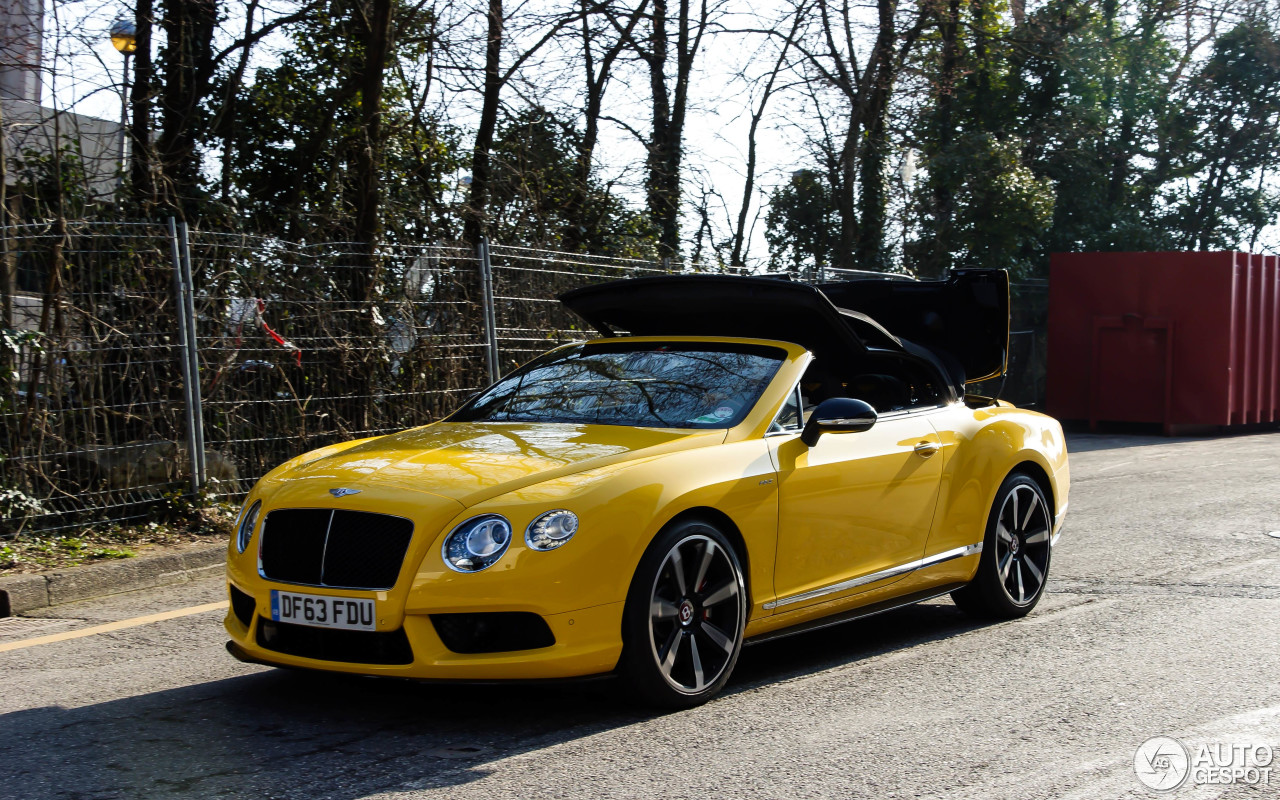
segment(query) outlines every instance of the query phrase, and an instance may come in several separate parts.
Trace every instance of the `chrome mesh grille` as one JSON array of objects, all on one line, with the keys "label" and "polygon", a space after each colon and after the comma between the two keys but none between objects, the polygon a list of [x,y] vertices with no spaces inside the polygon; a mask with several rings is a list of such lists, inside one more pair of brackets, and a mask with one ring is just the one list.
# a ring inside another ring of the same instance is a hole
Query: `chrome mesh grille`
[{"label": "chrome mesh grille", "polygon": [[263,577],[281,582],[338,588],[381,590],[393,588],[400,571],[412,536],[413,522],[404,518],[377,513],[327,509],[279,509],[270,512],[264,521],[260,551],[260,570]]}]

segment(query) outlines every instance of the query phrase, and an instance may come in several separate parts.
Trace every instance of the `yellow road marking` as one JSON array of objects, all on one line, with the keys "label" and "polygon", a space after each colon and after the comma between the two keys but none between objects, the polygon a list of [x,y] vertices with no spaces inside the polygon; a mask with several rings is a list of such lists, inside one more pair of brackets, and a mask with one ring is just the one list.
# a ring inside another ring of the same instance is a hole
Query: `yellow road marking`
[{"label": "yellow road marking", "polygon": [[39,645],[80,638],[140,626],[162,621],[227,608],[227,600],[212,603],[138,617],[104,624],[82,629],[53,634],[7,643],[0,643],[0,652],[22,649]]}]

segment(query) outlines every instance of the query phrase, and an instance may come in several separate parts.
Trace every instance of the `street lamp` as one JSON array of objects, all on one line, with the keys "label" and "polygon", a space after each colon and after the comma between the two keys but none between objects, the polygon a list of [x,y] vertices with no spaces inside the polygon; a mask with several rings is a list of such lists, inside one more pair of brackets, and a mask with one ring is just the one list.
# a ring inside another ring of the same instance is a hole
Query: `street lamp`
[{"label": "street lamp", "polygon": [[122,187],[126,161],[127,128],[130,81],[129,58],[137,50],[136,27],[133,21],[126,18],[119,18],[111,26],[109,32],[111,42],[114,48],[124,56],[124,67],[121,97],[122,107],[119,141],[120,163],[117,188]]}]

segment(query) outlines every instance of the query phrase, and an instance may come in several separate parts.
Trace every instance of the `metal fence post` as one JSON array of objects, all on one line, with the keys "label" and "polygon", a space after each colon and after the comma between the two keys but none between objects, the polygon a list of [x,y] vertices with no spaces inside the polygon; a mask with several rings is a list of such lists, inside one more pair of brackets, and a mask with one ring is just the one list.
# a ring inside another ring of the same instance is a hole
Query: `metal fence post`
[{"label": "metal fence post", "polygon": [[193,395],[193,379],[188,344],[187,308],[185,299],[184,274],[180,243],[176,221],[172,216],[167,221],[174,275],[173,280],[173,294],[178,333],[178,357],[183,379],[183,403],[187,432],[187,441],[191,478],[191,490],[193,494],[198,493],[200,484],[196,453],[198,446],[195,419],[195,405]]},{"label": "metal fence post", "polygon": [[190,365],[189,369],[195,438],[195,447],[192,460],[193,472],[197,477],[197,487],[204,487],[208,480],[203,425],[203,408],[200,378],[197,324],[194,303],[194,284],[190,250],[188,224],[184,221],[179,226],[184,292],[187,358]]},{"label": "metal fence post", "polygon": [[500,376],[499,369],[499,358],[495,300],[489,246],[487,239],[481,239],[477,246],[477,253],[480,270],[482,295],[483,317],[486,340],[486,364],[489,383],[495,383]]}]

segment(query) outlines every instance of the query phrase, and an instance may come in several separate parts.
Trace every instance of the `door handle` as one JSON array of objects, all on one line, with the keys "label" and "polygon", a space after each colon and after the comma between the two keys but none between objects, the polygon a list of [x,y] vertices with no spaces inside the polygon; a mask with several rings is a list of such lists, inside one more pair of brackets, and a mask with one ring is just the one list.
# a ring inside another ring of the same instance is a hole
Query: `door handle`
[{"label": "door handle", "polygon": [[924,458],[928,458],[937,453],[940,448],[940,444],[929,441],[922,441],[915,445],[914,450],[916,454]]}]

